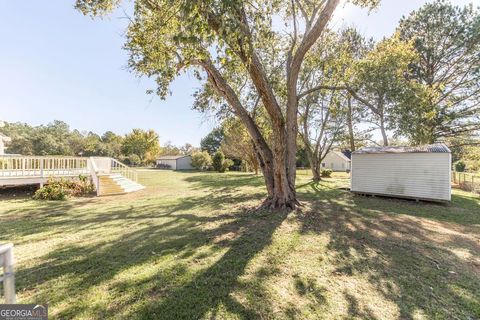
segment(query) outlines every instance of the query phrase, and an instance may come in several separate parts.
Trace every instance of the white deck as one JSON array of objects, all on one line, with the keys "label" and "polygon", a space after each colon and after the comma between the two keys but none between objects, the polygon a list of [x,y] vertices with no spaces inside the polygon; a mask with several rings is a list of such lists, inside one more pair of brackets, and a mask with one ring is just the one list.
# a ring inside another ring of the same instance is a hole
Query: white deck
[{"label": "white deck", "polygon": [[99,176],[112,173],[119,174],[133,181],[137,182],[137,172],[127,166],[112,158],[102,157],[85,157],[41,156],[18,156],[0,155],[0,187],[11,186],[37,184],[43,185],[49,178],[77,178],[80,176],[90,176],[98,191],[99,187]]},{"label": "white deck", "polygon": [[43,184],[51,177],[59,178],[64,177],[77,177],[81,175],[90,176],[91,174],[90,158],[72,157],[41,157],[19,156],[0,156],[0,186],[38,184]]}]

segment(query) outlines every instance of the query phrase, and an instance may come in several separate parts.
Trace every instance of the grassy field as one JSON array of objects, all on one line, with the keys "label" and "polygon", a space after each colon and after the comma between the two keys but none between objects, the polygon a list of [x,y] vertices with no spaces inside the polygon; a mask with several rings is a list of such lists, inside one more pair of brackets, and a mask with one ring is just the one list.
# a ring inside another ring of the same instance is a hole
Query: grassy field
[{"label": "grassy field", "polygon": [[479,319],[480,313],[480,198],[465,192],[455,190],[452,205],[444,205],[378,198],[355,197],[341,188],[349,185],[345,175],[313,184],[307,175],[299,175],[298,190],[303,205],[299,210],[289,213],[252,211],[264,195],[262,178],[248,174],[189,173],[143,170],[140,179],[148,188],[135,194],[100,198],[76,199],[64,202],[36,202],[23,195],[0,195],[0,242],[14,242],[16,251],[18,300],[22,303],[48,303],[51,319],[119,319],[459,319]]}]

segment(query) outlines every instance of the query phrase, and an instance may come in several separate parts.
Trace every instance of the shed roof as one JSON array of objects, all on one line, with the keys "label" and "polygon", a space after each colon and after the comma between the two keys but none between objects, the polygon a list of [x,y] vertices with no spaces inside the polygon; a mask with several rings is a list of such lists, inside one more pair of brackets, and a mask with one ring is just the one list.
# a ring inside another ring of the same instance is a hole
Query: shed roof
[{"label": "shed roof", "polygon": [[443,143],[437,143],[439,144],[434,144],[419,146],[398,146],[376,147],[364,147],[352,153],[354,154],[372,154],[395,153],[395,154],[402,153],[451,153],[450,149]]},{"label": "shed roof", "polygon": [[158,158],[156,159],[158,160],[177,160],[181,158],[188,157],[190,157],[190,155],[164,155],[166,156],[162,156]]}]

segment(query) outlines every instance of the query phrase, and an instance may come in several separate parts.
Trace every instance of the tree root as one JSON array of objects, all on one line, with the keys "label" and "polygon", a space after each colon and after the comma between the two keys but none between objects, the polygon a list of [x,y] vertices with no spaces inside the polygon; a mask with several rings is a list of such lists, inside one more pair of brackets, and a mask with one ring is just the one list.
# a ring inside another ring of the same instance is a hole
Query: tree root
[{"label": "tree root", "polygon": [[283,199],[278,199],[266,198],[262,203],[257,209],[257,211],[290,211],[294,210],[298,207],[300,207],[303,205],[296,199],[292,199],[284,201]]}]

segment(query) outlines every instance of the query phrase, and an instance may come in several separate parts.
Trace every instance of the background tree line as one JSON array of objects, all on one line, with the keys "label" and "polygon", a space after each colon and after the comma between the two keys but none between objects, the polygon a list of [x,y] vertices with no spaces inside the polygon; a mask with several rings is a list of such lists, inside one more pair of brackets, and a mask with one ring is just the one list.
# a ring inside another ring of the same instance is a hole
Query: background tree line
[{"label": "background tree line", "polygon": [[175,155],[192,153],[195,149],[192,145],[187,143],[183,146],[178,147],[167,141],[164,146],[160,145],[159,135],[153,130],[134,129],[126,135],[119,135],[111,131],[107,131],[101,135],[91,132],[84,132],[74,129],[70,129],[69,125],[61,121],[56,120],[46,125],[33,126],[23,123],[5,123],[4,127],[0,128],[0,132],[8,136],[12,139],[7,148],[8,154],[35,155],[43,156],[48,155],[79,156],[102,156],[115,158],[132,165],[149,165],[155,163],[156,158],[164,154]]}]

